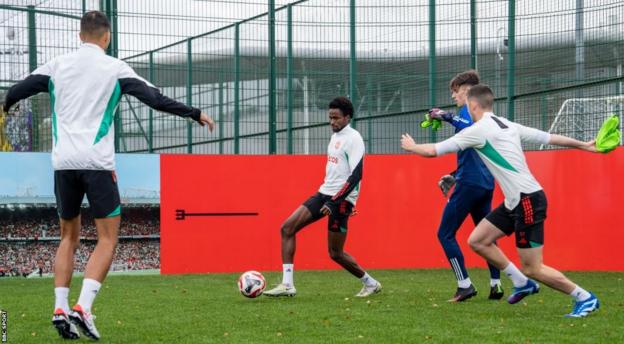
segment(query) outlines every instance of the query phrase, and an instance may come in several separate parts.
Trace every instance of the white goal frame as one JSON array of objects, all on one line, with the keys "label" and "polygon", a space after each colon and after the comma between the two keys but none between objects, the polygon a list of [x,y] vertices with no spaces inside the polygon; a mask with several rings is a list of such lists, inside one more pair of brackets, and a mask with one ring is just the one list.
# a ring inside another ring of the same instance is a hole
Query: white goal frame
[{"label": "white goal frame", "polygon": [[[557,134],[561,134],[585,141],[595,137],[603,121],[614,114],[620,116],[620,130],[624,130],[624,95],[617,96],[582,98],[574,98],[566,99],[561,106],[550,127],[547,133]],[[588,130],[583,130],[584,137],[575,137],[569,134],[570,129],[574,129],[575,123],[570,123],[571,126],[559,127],[564,120],[566,115],[586,115],[599,115],[595,118],[600,120],[600,124]],[[603,104],[605,111],[599,114],[583,111],[575,113],[570,113],[568,109],[576,103],[582,105],[594,103]],[[541,145],[539,150],[544,150],[547,145]],[[623,145],[621,140],[620,145]]]}]

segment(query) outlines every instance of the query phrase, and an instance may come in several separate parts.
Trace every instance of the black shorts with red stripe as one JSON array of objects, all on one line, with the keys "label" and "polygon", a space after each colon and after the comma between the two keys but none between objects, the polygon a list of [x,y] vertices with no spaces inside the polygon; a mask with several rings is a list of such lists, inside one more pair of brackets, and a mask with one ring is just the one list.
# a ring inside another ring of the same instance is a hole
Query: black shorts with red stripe
[{"label": "black shorts with red stripe", "polygon": [[544,244],[544,222],[546,218],[547,208],[547,200],[544,191],[542,190],[528,194],[521,193],[521,199],[518,205],[512,210],[507,209],[503,203],[486,216],[485,218],[508,236],[515,232],[516,246],[519,248],[528,248],[539,247]]},{"label": "black shorts with red stripe", "polygon": [[[332,209],[332,213],[328,218],[328,230],[332,232],[343,233],[347,233],[349,218],[353,211],[353,204],[345,200],[344,200],[337,205],[336,209]],[[332,199],[332,196],[325,195],[317,192],[302,204],[311,212],[314,222],[325,216],[320,211],[324,204]]]}]

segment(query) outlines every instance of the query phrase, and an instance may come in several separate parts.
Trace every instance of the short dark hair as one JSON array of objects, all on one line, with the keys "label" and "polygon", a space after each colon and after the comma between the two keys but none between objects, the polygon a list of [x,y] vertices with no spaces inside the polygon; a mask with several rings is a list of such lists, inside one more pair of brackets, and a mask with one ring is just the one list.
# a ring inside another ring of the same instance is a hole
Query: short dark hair
[{"label": "short dark hair", "polygon": [[485,109],[489,109],[493,108],[494,96],[493,92],[489,86],[483,84],[479,84],[472,87],[470,89],[467,93],[467,98],[468,100],[472,99],[476,100],[479,105]]},{"label": "short dark hair", "polygon": [[329,109],[337,109],[341,110],[342,114],[346,116],[349,115],[352,119],[354,115],[354,110],[352,102],[347,98],[345,97],[337,97],[332,100],[329,104]]},{"label": "short dark hair", "polygon": [[471,69],[458,74],[450,81],[449,86],[451,90],[455,90],[464,85],[474,86],[480,84],[480,78],[478,72],[475,70]]},{"label": "short dark hair", "polygon": [[85,13],[81,19],[80,26],[81,32],[87,35],[96,37],[100,37],[105,33],[111,30],[111,26],[110,22],[104,13],[99,11],[90,11]]}]

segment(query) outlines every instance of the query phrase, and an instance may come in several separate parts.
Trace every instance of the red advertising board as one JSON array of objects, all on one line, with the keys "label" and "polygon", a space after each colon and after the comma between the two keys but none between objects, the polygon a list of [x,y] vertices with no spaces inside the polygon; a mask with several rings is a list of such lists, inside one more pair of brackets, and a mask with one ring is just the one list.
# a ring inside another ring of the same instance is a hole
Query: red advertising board
[{"label": "red advertising board", "polygon": [[[254,269],[263,271],[281,269],[280,248],[280,225],[300,204],[317,191],[324,177],[325,156],[249,156],[161,155],[161,271],[166,274],[181,273],[232,272]],[[370,155],[365,158],[361,196],[357,205],[358,215],[351,218],[346,249],[366,268],[447,268],[448,264],[435,235],[446,200],[437,187],[439,177],[455,168],[454,156],[430,159],[407,155]],[[527,153],[529,166],[546,191],[549,204],[545,233],[545,262],[561,270],[611,270],[624,271],[624,260],[617,255],[624,244],[624,231],[620,207],[624,202],[624,148],[606,155],[566,150]],[[296,269],[334,269],[339,267],[328,258],[326,239],[326,218],[303,230],[297,235]],[[469,218],[458,233],[458,239],[465,253],[468,266],[485,267],[484,262],[469,249],[465,241],[474,226]],[[512,238],[506,238],[499,245],[515,260],[516,256]],[[502,195],[496,190],[493,207],[502,202]]]}]

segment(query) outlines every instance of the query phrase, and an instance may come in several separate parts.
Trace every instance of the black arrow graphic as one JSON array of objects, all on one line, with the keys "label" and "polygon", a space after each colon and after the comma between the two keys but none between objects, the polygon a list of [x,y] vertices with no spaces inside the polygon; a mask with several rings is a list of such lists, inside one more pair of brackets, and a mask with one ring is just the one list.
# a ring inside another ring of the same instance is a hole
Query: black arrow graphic
[{"label": "black arrow graphic", "polygon": [[260,214],[256,212],[220,212],[198,213],[193,213],[187,212],[183,209],[177,209],[175,212],[175,216],[176,220],[184,220],[188,217],[224,217],[247,216],[257,216]]}]

